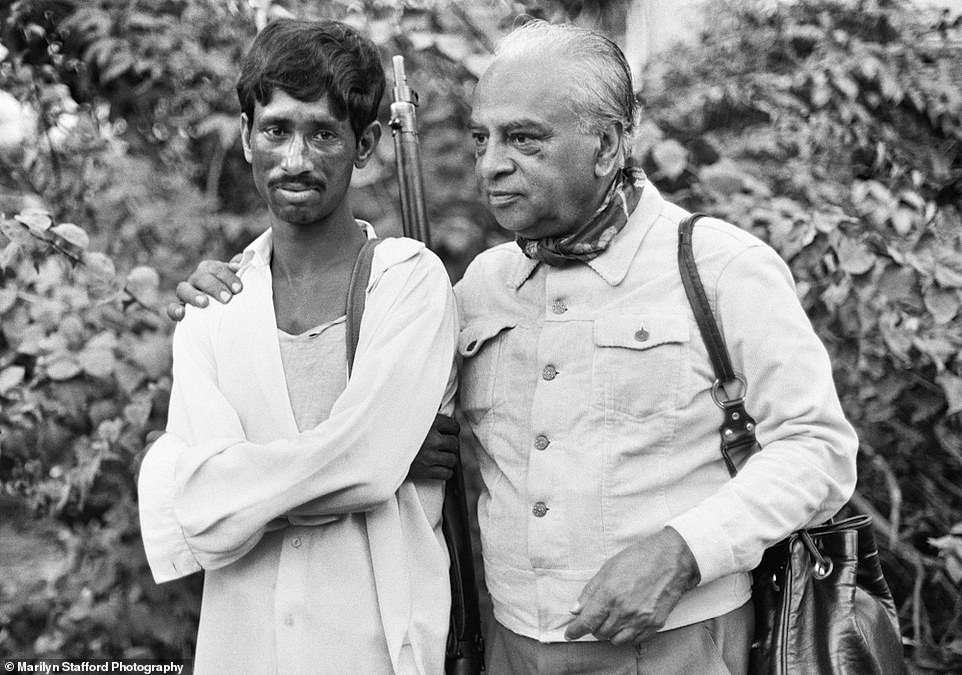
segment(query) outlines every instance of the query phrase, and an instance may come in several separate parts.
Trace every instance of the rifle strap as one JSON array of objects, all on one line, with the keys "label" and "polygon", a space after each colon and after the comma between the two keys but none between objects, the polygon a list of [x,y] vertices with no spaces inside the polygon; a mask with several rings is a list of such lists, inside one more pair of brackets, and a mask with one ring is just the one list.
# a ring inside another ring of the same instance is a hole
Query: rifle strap
[{"label": "rifle strap", "polygon": [[380,243],[381,239],[367,239],[363,245],[353,267],[347,295],[345,328],[348,375],[350,377],[359,340],[361,320],[365,307],[367,286],[369,282],[375,248]]}]

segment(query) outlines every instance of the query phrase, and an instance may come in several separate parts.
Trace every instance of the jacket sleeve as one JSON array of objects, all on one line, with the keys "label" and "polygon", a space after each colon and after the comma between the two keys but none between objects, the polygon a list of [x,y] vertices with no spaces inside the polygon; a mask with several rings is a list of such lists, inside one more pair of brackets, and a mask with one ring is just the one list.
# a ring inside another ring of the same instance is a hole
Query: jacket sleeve
[{"label": "jacket sleeve", "polygon": [[[442,402],[451,373],[457,330],[453,293],[442,263],[427,251],[384,270],[369,291],[352,378],[325,421],[292,439],[260,444],[247,442],[239,418],[218,390],[209,366],[212,358],[202,338],[183,324],[174,339],[174,381],[167,435],[150,452],[165,451],[162,463],[145,460],[140,483],[168,496],[169,504],[154,506],[152,513],[169,513],[181,531],[183,542],[202,568],[213,569],[237,560],[257,543],[269,522],[309,502],[313,513],[327,516],[369,510],[395,496]],[[171,532],[172,525],[157,530]],[[159,519],[143,519],[143,525]]]},{"label": "jacket sleeve", "polygon": [[762,448],[714,495],[668,523],[683,536],[694,554],[704,583],[734,572],[750,570],[758,564],[764,549],[799,528],[825,520],[837,513],[854,491],[856,476],[855,463],[858,441],[853,428],[845,419],[835,388],[828,353],[814,331],[798,299],[788,266],[768,246],[756,245],[741,252],[721,271],[715,287],[717,315],[735,370],[744,374],[748,383],[746,407],[757,423],[757,437]]}]

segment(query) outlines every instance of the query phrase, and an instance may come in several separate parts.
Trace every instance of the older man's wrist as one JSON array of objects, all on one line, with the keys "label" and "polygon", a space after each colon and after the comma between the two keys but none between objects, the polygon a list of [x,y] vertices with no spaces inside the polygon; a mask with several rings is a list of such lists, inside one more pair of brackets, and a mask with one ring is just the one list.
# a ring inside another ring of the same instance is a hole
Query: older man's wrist
[{"label": "older man's wrist", "polygon": [[674,540],[678,553],[679,567],[681,571],[681,580],[687,590],[697,587],[701,580],[701,573],[696,559],[690,547],[685,539],[677,530],[670,526],[666,526],[664,529],[667,535]]}]

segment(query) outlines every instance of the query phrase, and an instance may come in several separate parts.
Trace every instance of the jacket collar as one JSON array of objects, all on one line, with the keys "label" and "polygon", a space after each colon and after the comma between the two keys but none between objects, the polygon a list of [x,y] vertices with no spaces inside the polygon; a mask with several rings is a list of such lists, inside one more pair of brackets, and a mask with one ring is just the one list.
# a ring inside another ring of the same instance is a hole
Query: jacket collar
[{"label": "jacket collar", "polygon": [[[661,213],[666,202],[650,181],[645,184],[639,203],[630,216],[627,224],[616,236],[608,248],[599,256],[586,263],[591,268],[611,286],[618,286],[627,275],[630,266],[650,229]],[[517,290],[528,280],[540,263],[521,254],[514,270],[508,281],[510,287]]]}]

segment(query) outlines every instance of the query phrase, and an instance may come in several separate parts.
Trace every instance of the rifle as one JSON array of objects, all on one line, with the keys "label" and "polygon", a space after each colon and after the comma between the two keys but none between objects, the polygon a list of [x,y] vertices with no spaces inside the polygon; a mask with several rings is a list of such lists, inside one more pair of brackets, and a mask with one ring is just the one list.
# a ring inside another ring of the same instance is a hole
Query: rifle
[{"label": "rifle", "polygon": [[[459,461],[445,487],[442,528],[451,561],[449,570],[452,601],[449,633],[446,647],[445,672],[449,675],[476,675],[484,670],[483,640],[462,465]],[[393,58],[394,82],[390,124],[394,141],[404,235],[421,241],[430,247],[430,232],[426,211],[416,118],[417,94],[408,86],[403,56],[396,54]]]}]

